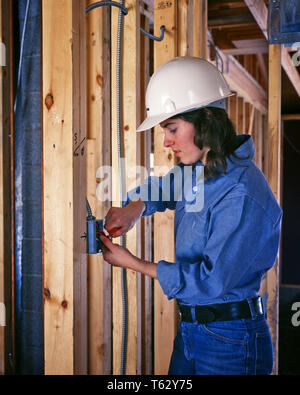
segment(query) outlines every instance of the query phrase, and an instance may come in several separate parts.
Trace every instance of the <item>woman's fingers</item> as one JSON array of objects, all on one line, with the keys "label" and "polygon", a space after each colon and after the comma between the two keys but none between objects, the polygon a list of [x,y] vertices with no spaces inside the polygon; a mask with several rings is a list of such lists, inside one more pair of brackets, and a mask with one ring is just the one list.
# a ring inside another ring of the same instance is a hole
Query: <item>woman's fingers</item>
[{"label": "woman's fingers", "polygon": [[104,245],[107,250],[112,251],[114,244],[110,241],[108,237],[104,236],[101,235],[100,237],[101,241]]}]

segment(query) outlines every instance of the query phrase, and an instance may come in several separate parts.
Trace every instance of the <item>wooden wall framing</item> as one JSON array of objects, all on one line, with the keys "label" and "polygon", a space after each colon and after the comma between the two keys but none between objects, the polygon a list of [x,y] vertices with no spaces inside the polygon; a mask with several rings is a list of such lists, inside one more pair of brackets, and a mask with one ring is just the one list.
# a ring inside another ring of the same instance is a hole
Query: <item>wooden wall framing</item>
[{"label": "wooden wall framing", "polygon": [[80,238],[84,233],[86,212],[85,203],[86,124],[85,105],[85,82],[85,34],[84,29],[85,1],[55,0],[42,0],[42,44],[43,152],[43,234],[44,252],[43,256],[44,274],[44,344],[45,374],[87,374],[87,286],[85,245],[84,240]]},{"label": "wooden wall framing", "polygon": [[10,363],[10,354],[12,359],[14,353],[13,318],[13,284],[12,280],[13,256],[10,251],[13,245],[12,208],[12,172],[11,168],[12,158],[13,115],[12,77],[13,73],[12,60],[12,1],[8,1],[0,0],[0,43],[5,44],[5,59],[1,58],[0,73],[0,375],[9,374],[13,374],[13,368]]},{"label": "wooden wall framing", "polygon": [[[121,270],[106,263],[101,256],[86,256],[84,239],[86,211],[85,204],[86,195],[96,218],[103,218],[111,205],[120,205],[119,194],[116,113],[116,42],[119,11],[116,7],[101,7],[85,16],[85,7],[95,0],[42,0],[42,32],[43,218],[44,335],[45,374],[120,374],[122,323]],[[140,34],[139,27],[150,30],[148,14],[137,0],[125,0],[125,6],[129,13],[124,17],[121,89],[122,97],[122,134],[124,138],[124,155],[126,159],[126,186],[132,188],[138,181],[136,166],[143,165],[150,174],[150,154],[154,155],[155,175],[161,175],[176,164],[175,156],[163,148],[163,134],[158,126],[153,134],[146,132],[136,134],[137,125],[145,115],[144,97],[149,75],[162,64],[175,56],[189,55],[210,58],[207,42],[207,0],[154,1],[153,18],[154,34],[159,36],[162,24],[166,27],[163,41],[154,43]],[[268,93],[259,85],[249,70],[254,67],[249,58],[244,62],[230,56],[227,78],[236,95],[227,99],[227,110],[239,133],[251,134],[256,148],[255,161],[268,177],[273,192],[280,202],[280,70],[280,46],[270,46]],[[126,276],[128,295],[128,321],[126,374],[166,374],[178,323],[175,302],[167,300],[157,282],[128,270]],[[174,213],[169,211],[140,221],[126,236],[126,246],[133,253],[147,260],[174,260],[173,221]],[[278,366],[278,262],[262,283],[261,293],[268,292],[268,315],[274,347],[275,374]],[[3,198],[0,213],[0,298],[8,300],[12,289],[7,287],[4,294],[4,280],[12,276],[4,262],[8,249],[3,236],[11,218],[4,215],[5,207],[11,203]],[[5,178],[3,152],[8,156],[9,146],[3,144],[4,138],[10,133],[11,123],[0,122],[1,149],[0,154],[0,194],[4,196]],[[3,101],[4,84],[10,85],[9,74],[3,75],[3,67],[0,71],[0,112],[9,113],[10,100]],[[101,185],[109,176],[116,199],[101,201]],[[7,347],[7,336],[0,327],[0,352]],[[0,373],[4,373],[9,362],[2,357],[0,361]],[[103,166],[112,166],[112,173],[102,174]],[[5,13],[1,20],[10,20]],[[1,25],[0,31],[9,34]],[[4,3],[0,0],[2,13]]]}]

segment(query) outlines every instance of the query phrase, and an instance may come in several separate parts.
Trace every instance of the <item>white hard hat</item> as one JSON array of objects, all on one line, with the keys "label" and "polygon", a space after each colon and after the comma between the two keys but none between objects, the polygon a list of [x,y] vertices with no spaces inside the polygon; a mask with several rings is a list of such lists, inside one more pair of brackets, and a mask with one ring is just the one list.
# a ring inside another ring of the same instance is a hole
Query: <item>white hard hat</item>
[{"label": "white hard hat", "polygon": [[212,64],[206,60],[194,57],[175,57],[157,69],[150,79],[146,92],[146,105],[147,117],[137,130],[138,132],[149,129],[163,121],[177,114],[203,107],[209,106],[224,107],[224,99],[229,96],[233,95],[221,72]]}]

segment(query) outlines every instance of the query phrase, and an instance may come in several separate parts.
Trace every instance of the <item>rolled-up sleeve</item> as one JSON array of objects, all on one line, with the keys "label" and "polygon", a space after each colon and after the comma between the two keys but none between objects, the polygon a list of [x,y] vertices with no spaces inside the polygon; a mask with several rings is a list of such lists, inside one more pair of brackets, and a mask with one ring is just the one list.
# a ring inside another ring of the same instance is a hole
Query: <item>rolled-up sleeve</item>
[{"label": "rolled-up sleeve", "polygon": [[223,200],[212,209],[207,230],[207,242],[200,258],[191,262],[180,261],[173,263],[162,260],[158,262],[157,271],[158,280],[164,292],[169,299],[176,298],[180,299],[198,297],[205,299],[220,298],[238,284],[245,277],[257,271],[267,270],[274,264],[278,249],[280,230],[280,216],[277,221],[268,217],[261,206],[248,196],[236,196]]}]

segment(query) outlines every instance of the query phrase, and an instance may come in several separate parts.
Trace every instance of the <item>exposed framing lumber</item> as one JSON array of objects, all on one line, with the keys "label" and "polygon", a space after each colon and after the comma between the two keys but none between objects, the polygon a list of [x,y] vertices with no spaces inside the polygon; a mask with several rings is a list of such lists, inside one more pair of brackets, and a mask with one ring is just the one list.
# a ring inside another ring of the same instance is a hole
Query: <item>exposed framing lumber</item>
[{"label": "exposed framing lumber", "polygon": [[[265,37],[268,39],[268,33],[267,29],[268,19],[268,10],[263,0],[245,0],[245,2],[252,14],[257,23],[261,29]],[[300,76],[294,64],[293,63],[288,51],[287,48],[283,47],[281,53],[281,63],[287,75],[295,89],[298,95],[300,96]]]},{"label": "exposed framing lumber", "polygon": [[205,59],[207,58],[207,40],[206,36],[207,28],[207,0],[193,0],[193,56],[199,57]]},{"label": "exposed framing lumber", "polygon": [[[174,300],[168,301],[156,279],[154,286],[154,370],[154,374],[165,374],[167,373],[177,327],[176,308]],[[165,36],[163,41],[154,43],[154,70],[167,61],[177,55],[177,33],[176,29],[177,17],[177,2],[170,2],[158,0],[154,0],[154,35],[159,34],[161,24],[166,26]],[[174,247],[173,230],[174,213],[170,211],[163,213],[156,213],[154,216],[154,260],[157,262],[162,259],[173,261],[175,260]],[[163,133],[160,127],[156,127],[154,138],[154,164],[156,168],[160,166],[171,168],[175,165],[175,156],[163,147]],[[163,175],[156,172],[156,175]]]},{"label": "exposed framing lumber", "polygon": [[84,206],[85,188],[85,165],[86,146],[85,137],[85,109],[79,97],[85,94],[84,76],[85,72],[85,62],[83,58],[80,65],[74,66],[74,60],[78,60],[78,56],[85,58],[83,42],[79,38],[78,30],[83,28],[84,1],[58,0],[42,0],[42,69],[43,85],[42,89],[43,105],[42,111],[43,127],[43,237],[44,253],[43,257],[44,271],[44,341],[45,374],[61,374],[86,373],[87,365],[87,331],[85,242],[79,237],[84,234],[86,211]]},{"label": "exposed framing lumber", "polygon": [[[140,314],[138,314],[138,319],[140,323],[140,334],[141,338],[139,344],[141,348],[140,356],[141,360],[141,374],[153,374],[153,355],[152,351],[153,341],[152,331],[153,323],[152,311],[153,287],[153,279],[146,275],[142,275],[140,286],[141,302]],[[150,77],[150,40],[145,36],[141,34],[140,39],[141,54],[140,55],[141,66],[140,68],[141,78],[140,82],[141,86],[140,107],[143,120],[146,116],[145,93]],[[152,261],[152,216],[141,218],[141,258],[147,261]],[[150,157],[153,135],[149,132],[139,133],[140,141],[140,163],[147,171],[150,176]],[[141,15],[141,26],[144,30],[149,31],[149,20],[143,15]],[[141,182],[144,181],[142,176]]]},{"label": "exposed framing lumber", "polygon": [[233,95],[228,98],[228,111],[229,117],[235,127],[235,128],[238,133],[238,107],[237,103],[238,99],[237,95]]},{"label": "exposed framing lumber", "polygon": [[[89,13],[86,20],[87,28],[87,154],[87,195],[92,211],[97,218],[103,218],[111,204],[109,199],[103,201],[103,196],[97,197],[97,189],[103,179],[97,179],[97,170],[101,167],[110,165],[111,140],[110,121],[110,97],[111,93],[110,78],[110,7],[100,7]],[[89,328],[89,374],[111,374],[112,370],[111,357],[112,319],[111,286],[112,274],[111,265],[103,261],[103,257],[98,255],[88,255],[88,290]],[[87,0],[87,6],[94,1]]]},{"label": "exposed framing lumber", "polygon": [[238,97],[238,126],[237,131],[239,134],[243,134],[245,131],[245,116],[244,112],[245,112],[244,100],[242,97]]},{"label": "exposed framing lumber", "polygon": [[191,36],[192,32],[191,32],[193,24],[191,20],[192,14],[191,6],[191,2],[187,2],[186,0],[179,0],[177,14],[178,18],[177,22],[178,30],[177,34],[178,38],[177,42],[178,44],[177,52],[178,56],[189,56],[191,50],[188,44],[190,42],[189,37]]},{"label": "exposed framing lumber", "polygon": [[[122,131],[124,138],[124,152],[126,160],[126,189],[128,190],[136,186],[136,167],[138,164],[138,157],[137,136],[136,131],[140,118],[140,102],[139,98],[140,86],[139,60],[140,50],[140,9],[138,0],[127,0],[124,5],[128,9],[128,13],[124,18],[123,47],[126,53],[122,60],[122,87],[123,103],[122,113],[123,117],[122,122]],[[138,367],[138,346],[137,342],[138,324],[137,316],[138,304],[137,296],[138,278],[137,273],[131,270],[126,270],[126,278],[128,294],[128,318],[127,339],[126,374],[135,374],[140,367]],[[121,363],[122,331],[122,319],[123,313],[122,309],[121,286],[121,269],[114,266],[113,271],[113,374],[120,374]],[[118,164],[116,105],[116,74],[115,70],[116,54],[116,44],[118,17],[119,10],[112,9],[112,85],[112,133],[113,137],[112,148],[112,165],[116,173],[118,179],[119,177]],[[138,224],[126,234],[126,247],[135,255],[137,255]],[[119,199],[119,181],[117,181],[117,191],[116,198]],[[115,203],[120,205],[119,200]]]},{"label": "exposed framing lumber", "polygon": [[73,36],[72,40],[73,86],[73,153],[73,195],[74,230],[73,234],[74,256],[74,289],[73,293],[74,303],[74,374],[87,374],[88,370],[88,360],[87,356],[88,340],[88,331],[87,290],[87,261],[85,240],[80,237],[84,234],[86,227],[86,204],[85,200],[86,192],[86,85],[86,45],[85,0],[72,0],[72,22],[73,26],[72,30]]},{"label": "exposed framing lumber", "polygon": [[12,1],[6,1],[0,0],[0,42],[5,44],[5,61],[1,58],[0,73],[0,375],[9,374],[13,373],[14,367],[10,367],[9,352],[14,353],[13,344],[14,342],[13,315],[12,265],[13,234],[11,229],[12,217],[11,203],[12,189],[11,165],[12,157],[12,153],[13,117],[12,75],[13,71],[12,62]]},{"label": "exposed framing lumber", "polygon": [[283,114],[281,118],[283,118],[281,119],[285,121],[292,120],[300,120],[300,114]]},{"label": "exposed framing lumber", "polygon": [[268,52],[268,48],[267,46],[265,47],[255,47],[251,48],[251,47],[240,48],[222,49],[222,52],[227,55],[236,55],[234,56],[240,55],[244,55],[261,54],[266,53]]},{"label": "exposed framing lumber", "polygon": [[[221,50],[217,49],[220,56],[223,62],[224,70],[223,69],[224,76],[230,86],[232,90],[236,91],[238,95],[243,97],[247,101],[254,105],[258,110],[264,114],[267,112],[267,95],[263,88],[262,88],[252,76],[232,55],[226,56]],[[215,64],[215,60],[213,63]]]},{"label": "exposed framing lumber", "polygon": [[[268,180],[271,188],[279,204],[281,199],[280,193],[281,155],[281,58],[281,44],[269,45],[269,100],[268,123]],[[279,316],[279,263],[277,258],[275,265],[267,274],[267,290],[268,294],[267,305],[267,318],[269,323],[273,346],[274,356],[273,374],[278,374],[278,346]]]}]

